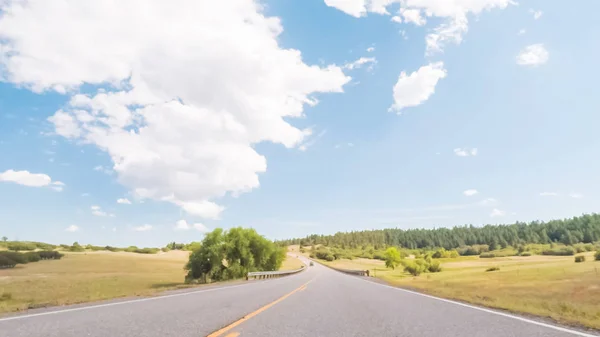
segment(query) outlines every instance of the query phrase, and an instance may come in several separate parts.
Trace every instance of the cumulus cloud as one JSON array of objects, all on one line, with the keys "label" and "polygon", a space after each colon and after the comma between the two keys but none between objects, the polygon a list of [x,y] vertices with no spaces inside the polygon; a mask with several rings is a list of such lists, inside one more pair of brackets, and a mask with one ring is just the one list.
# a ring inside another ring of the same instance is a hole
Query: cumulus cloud
[{"label": "cumulus cloud", "polygon": [[544,197],[549,196],[558,196],[559,194],[555,192],[543,192],[539,193],[539,195]]},{"label": "cumulus cloud", "polygon": [[549,58],[549,54],[544,45],[540,43],[541,44],[536,44],[530,45],[524,48],[517,56],[516,61],[518,65],[529,66],[538,66],[546,63]]},{"label": "cumulus cloud", "polygon": [[75,232],[79,231],[79,227],[75,225],[72,225],[68,227],[65,230],[65,231],[70,232]]},{"label": "cumulus cloud", "polygon": [[435,88],[439,80],[446,77],[446,71],[442,62],[436,62],[422,67],[409,75],[405,72],[401,73],[393,89],[394,103],[390,109],[399,113],[405,108],[418,106],[429,99],[431,95],[435,92]]},{"label": "cumulus cloud", "polygon": [[518,33],[516,34],[519,35],[524,35],[526,33],[526,29],[520,29]]},{"label": "cumulus cloud", "polygon": [[194,229],[200,232],[204,233],[208,232],[208,228],[204,225],[200,223],[192,223],[194,224],[187,223],[187,221],[182,219],[182,220],[177,221],[175,227],[176,230],[187,230]]},{"label": "cumulus cloud", "polygon": [[573,193],[575,192],[571,193],[570,192],[569,197],[577,199],[583,198],[583,195],[579,193]]},{"label": "cumulus cloud", "polygon": [[501,217],[506,215],[506,211],[500,210],[496,208],[494,208],[490,214],[490,217]]},{"label": "cumulus cloud", "polygon": [[[133,229],[134,231],[141,232],[148,231],[152,230],[153,226],[146,224],[141,226],[135,227]],[[114,229],[113,230],[114,232]]]},{"label": "cumulus cloud", "polygon": [[474,189],[470,189],[463,191],[463,194],[466,196],[472,196],[478,194],[478,191]]},{"label": "cumulus cloud", "polygon": [[370,47],[365,50],[370,53],[370,52],[374,52],[375,51],[375,47]]},{"label": "cumulus cloud", "polygon": [[476,148],[470,148],[472,149],[466,148],[455,148],[454,151],[455,155],[462,157],[475,156],[477,156],[478,152],[478,149]]},{"label": "cumulus cloud", "polygon": [[48,175],[44,174],[35,173],[31,173],[25,170],[23,171],[8,170],[0,173],[0,181],[6,182],[10,182],[25,186],[32,187],[49,187],[59,192],[63,190],[65,185],[62,181],[53,181]]},{"label": "cumulus cloud", "polygon": [[[291,148],[301,145],[306,133],[291,124],[290,119],[304,117],[304,106],[318,104],[315,95],[322,93],[339,93],[350,80],[337,65],[319,66],[305,64],[299,51],[280,47],[277,40],[283,29],[279,18],[266,16],[257,2],[252,0],[221,1],[173,0],[122,1],[66,0],[58,2],[6,0],[0,22],[0,66],[5,70],[6,80],[37,92],[53,90],[71,95],[69,104],[49,118],[57,134],[80,143],[93,144],[110,156],[118,181],[139,197],[171,202],[189,213],[215,219],[224,208],[211,200],[227,195],[247,192],[259,186],[259,175],[267,170],[266,158],[255,150],[256,143],[271,142]],[[84,84],[104,87],[86,94],[79,94],[78,88]]]},{"label": "cumulus cloud", "polygon": [[512,0],[387,0],[325,0],[327,6],[334,7],[348,14],[358,18],[366,15],[370,12],[382,15],[391,15],[387,8],[400,4],[397,15],[392,17],[392,21],[410,23],[420,26],[426,23],[425,16],[443,19],[442,23],[426,36],[427,49],[426,54],[430,55],[438,52],[442,52],[444,47],[448,43],[460,43],[464,34],[468,31],[468,14],[477,15],[486,10],[503,9],[509,5],[516,3]]},{"label": "cumulus cloud", "polygon": [[126,198],[119,198],[117,201],[117,203],[122,204],[132,204],[131,201]]}]

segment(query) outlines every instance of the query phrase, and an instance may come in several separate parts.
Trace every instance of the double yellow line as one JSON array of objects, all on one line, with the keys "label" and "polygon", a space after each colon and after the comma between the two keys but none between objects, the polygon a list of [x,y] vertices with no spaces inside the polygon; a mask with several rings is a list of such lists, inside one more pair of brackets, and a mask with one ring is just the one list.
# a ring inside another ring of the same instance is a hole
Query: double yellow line
[{"label": "double yellow line", "polygon": [[[311,280],[287,294],[268,304],[254,311],[249,314],[225,327],[218,330],[206,336],[208,337],[219,337],[248,320],[254,317],[287,298],[297,292],[305,290],[307,286],[313,280]],[[224,337],[235,337],[239,336],[239,333],[233,332]]]}]

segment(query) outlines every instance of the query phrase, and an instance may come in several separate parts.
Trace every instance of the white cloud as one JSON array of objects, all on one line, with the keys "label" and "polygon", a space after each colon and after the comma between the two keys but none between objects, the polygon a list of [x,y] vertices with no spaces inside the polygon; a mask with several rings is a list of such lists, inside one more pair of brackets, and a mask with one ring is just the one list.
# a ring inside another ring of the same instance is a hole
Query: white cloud
[{"label": "white cloud", "polygon": [[115,217],[115,215],[111,213],[108,213],[102,210],[100,206],[94,205],[90,207],[91,210],[93,215],[97,216],[106,217]]},{"label": "white cloud", "polygon": [[[327,130],[322,130],[320,133],[315,136],[311,138],[307,138],[306,141],[301,144],[298,148],[299,150],[304,152],[305,151],[310,147],[311,147],[320,139],[326,134]],[[307,129],[306,132],[308,135],[312,135],[312,129]]]},{"label": "white cloud", "polygon": [[117,201],[117,203],[122,204],[131,204],[131,201],[125,198],[119,198]]},{"label": "white cloud", "polygon": [[387,8],[394,5],[399,4],[400,8],[397,15],[392,17],[392,21],[397,22],[414,23],[418,25],[424,25],[426,21],[423,15],[440,18],[444,20],[434,31],[426,36],[427,49],[426,54],[430,55],[434,53],[443,51],[443,47],[450,42],[458,44],[462,41],[462,37],[468,30],[468,14],[478,15],[485,10],[504,9],[510,4],[517,4],[512,0],[325,0],[325,3],[355,17],[366,16],[368,12],[384,15],[391,15]]},{"label": "white cloud", "polygon": [[390,109],[399,113],[404,108],[417,106],[428,100],[431,95],[435,92],[435,88],[439,80],[445,78],[447,73],[443,66],[443,62],[436,62],[420,68],[408,76],[405,71],[401,73],[393,89],[394,103]]},{"label": "white cloud", "polygon": [[571,193],[570,192],[569,197],[579,199],[579,198],[583,198],[583,195],[579,193]]},{"label": "white cloud", "polygon": [[462,193],[466,196],[472,196],[478,194],[478,191],[474,189],[470,189],[466,190]]},{"label": "white cloud", "polygon": [[360,57],[359,59],[353,62],[347,63],[344,65],[344,69],[346,69],[350,70],[362,68],[362,66],[369,64],[367,69],[370,71],[373,69],[374,64],[378,63],[375,57]]},{"label": "white cloud", "polygon": [[53,181],[47,174],[31,173],[28,171],[20,171],[8,170],[0,173],[0,181],[6,182],[10,182],[30,187],[49,187],[59,192],[63,190],[65,185],[62,181]]},{"label": "white cloud", "polygon": [[501,217],[506,215],[506,211],[503,211],[496,208],[494,208],[491,213],[490,216],[491,217]]},{"label": "white cloud", "polygon": [[534,20],[538,20],[543,14],[544,13],[540,10],[538,10],[530,9],[529,12],[534,15],[533,16]]},{"label": "white cloud", "polygon": [[95,166],[94,169],[96,171],[102,172],[106,174],[110,175],[114,172],[108,167],[106,167],[99,165],[97,166]]},{"label": "white cloud", "polygon": [[490,206],[498,204],[498,201],[494,198],[487,198],[478,202],[478,205],[483,206]]},{"label": "white cloud", "polygon": [[141,226],[135,227],[132,229],[135,231],[142,232],[151,230],[153,227],[153,226],[146,224]]},{"label": "white cloud", "polygon": [[70,232],[75,232],[79,231],[79,227],[75,225],[72,225],[68,227],[65,230],[65,231]]},{"label": "white cloud", "polygon": [[545,49],[544,45],[540,43],[541,44],[536,44],[530,45],[524,48],[517,56],[516,61],[518,65],[529,66],[536,66],[544,64],[548,61],[549,57],[549,52]]},{"label": "white cloud", "polygon": [[404,22],[407,23],[413,23],[418,26],[422,26],[426,23],[426,19],[421,15],[421,10],[419,9],[411,9],[401,8],[400,11],[400,15],[404,18]]},{"label": "white cloud", "polygon": [[[279,47],[278,36],[284,31],[279,18],[265,16],[263,6],[252,0],[218,1],[177,0],[171,1],[149,0],[142,2],[124,1],[66,0],[52,3],[45,0],[17,1],[6,0],[0,22],[0,63],[8,81],[38,92],[53,90],[71,95],[70,102],[50,118],[56,133],[77,142],[95,145],[110,156],[118,181],[140,197],[170,202],[193,214],[211,218],[218,217],[223,208],[210,201],[225,195],[248,192],[259,186],[259,175],[267,170],[267,159],[255,150],[255,144],[269,142],[292,148],[301,145],[306,135],[291,123],[292,118],[304,117],[304,106],[318,104],[315,94],[340,92],[351,79],[337,65],[320,66],[304,64],[300,51]],[[99,90],[87,95],[77,93],[82,84],[100,85],[109,91]]]},{"label": "white cloud", "polygon": [[205,233],[208,232],[208,228],[204,225],[200,223],[189,224],[187,221],[182,219],[182,220],[177,221],[175,226],[175,230],[187,230],[194,229],[201,232]]},{"label": "white cloud", "polygon": [[333,7],[349,15],[356,17],[360,17],[366,13],[365,0],[325,0],[325,4],[330,7]]},{"label": "white cloud", "polygon": [[478,152],[478,149],[476,148],[470,148],[472,149],[466,148],[455,148],[454,151],[455,155],[462,157],[475,156],[477,156]]},{"label": "white cloud", "polygon": [[555,192],[542,192],[538,194],[541,196],[558,196],[559,194]]},{"label": "white cloud", "polygon": [[375,48],[374,47],[370,47],[365,50],[370,53],[370,52],[374,52],[375,50]]},{"label": "white cloud", "polygon": [[525,29],[520,29],[518,33],[516,34],[519,35],[523,35],[527,32],[526,31]]},{"label": "white cloud", "polygon": [[88,193],[83,193],[82,192],[81,197],[87,197],[91,195]]}]

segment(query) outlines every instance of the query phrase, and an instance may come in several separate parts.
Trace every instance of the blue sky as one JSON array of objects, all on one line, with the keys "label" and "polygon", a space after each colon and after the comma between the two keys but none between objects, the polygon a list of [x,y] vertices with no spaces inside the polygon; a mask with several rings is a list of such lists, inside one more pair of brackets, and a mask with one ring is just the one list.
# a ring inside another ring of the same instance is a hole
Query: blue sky
[{"label": "blue sky", "polygon": [[[274,239],[350,230],[393,227],[408,228],[515,222],[568,217],[597,211],[600,140],[597,136],[600,101],[595,84],[600,72],[596,59],[600,59],[600,25],[593,16],[600,4],[590,0],[568,7],[555,2],[483,0],[479,9],[468,7],[471,1],[390,1],[383,14],[374,1],[265,1],[262,9],[249,0],[224,4],[181,0],[166,7],[159,1],[146,1],[146,16],[109,14],[130,10],[136,2],[119,2],[119,9],[89,1],[68,1],[61,7],[57,2],[31,1],[20,11],[14,11],[15,2],[7,1],[0,20],[0,234],[14,239],[120,245],[161,246],[171,241],[201,240],[203,231],[218,227],[249,226]],[[426,44],[437,33],[438,46]]]}]

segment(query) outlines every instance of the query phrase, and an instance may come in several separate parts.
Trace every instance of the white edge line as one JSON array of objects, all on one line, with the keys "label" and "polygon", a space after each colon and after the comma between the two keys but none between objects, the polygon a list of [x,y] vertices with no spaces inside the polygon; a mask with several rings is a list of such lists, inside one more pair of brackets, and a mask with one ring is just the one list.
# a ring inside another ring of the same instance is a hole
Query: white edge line
[{"label": "white edge line", "polygon": [[0,318],[0,322],[6,321],[23,319],[41,316],[57,314],[76,311],[94,309],[113,306],[136,303],[150,301],[195,294],[200,293],[222,290],[246,286],[254,284],[259,284],[263,282],[252,282],[243,284],[205,289],[174,294],[151,297],[139,299],[103,304],[86,306],[82,307],[67,309],[51,311],[33,314],[26,314],[12,317]]},{"label": "white edge line", "polygon": [[599,335],[591,334],[586,333],[557,326],[513,315],[493,310],[471,305],[451,300],[438,297],[417,292],[401,288],[383,284],[360,278],[360,280],[376,285],[396,290],[437,300],[444,302],[453,304],[476,310],[501,316],[548,328],[563,332],[569,333],[575,335],[586,337],[599,337]]}]

